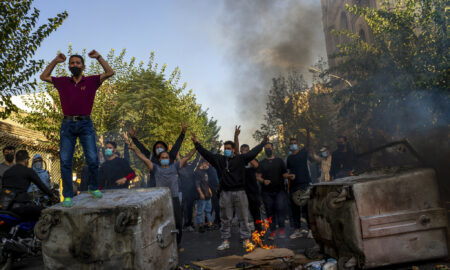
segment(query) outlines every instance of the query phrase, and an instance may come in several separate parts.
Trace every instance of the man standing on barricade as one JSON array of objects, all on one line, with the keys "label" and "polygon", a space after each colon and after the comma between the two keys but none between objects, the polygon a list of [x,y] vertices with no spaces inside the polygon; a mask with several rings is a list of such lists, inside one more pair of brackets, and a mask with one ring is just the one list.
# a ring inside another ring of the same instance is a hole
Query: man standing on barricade
[{"label": "man standing on barricade", "polygon": [[114,71],[98,52],[94,50],[89,53],[89,57],[97,59],[105,72],[99,75],[89,76],[83,76],[82,72],[85,68],[84,60],[82,56],[78,55],[73,55],[69,57],[69,69],[72,73],[72,77],[52,77],[51,74],[56,65],[65,61],[67,57],[61,53],[54,58],[40,76],[41,80],[52,83],[58,91],[64,116],[60,131],[60,151],[61,173],[63,184],[63,194],[64,198],[63,205],[66,207],[72,207],[72,198],[74,195],[72,183],[72,165],[73,155],[77,138],[79,138],[84,151],[85,158],[89,168],[89,186],[88,190],[95,198],[101,198],[102,194],[98,189],[98,168],[99,164],[96,143],[96,136],[92,121],[90,117],[95,97],[96,91],[105,80],[114,75]]}]

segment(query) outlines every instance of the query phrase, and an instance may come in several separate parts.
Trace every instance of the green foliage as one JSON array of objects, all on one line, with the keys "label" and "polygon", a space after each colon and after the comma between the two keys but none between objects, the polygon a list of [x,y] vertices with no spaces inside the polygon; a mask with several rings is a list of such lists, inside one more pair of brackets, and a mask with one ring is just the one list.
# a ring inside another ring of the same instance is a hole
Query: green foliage
[{"label": "green foliage", "polygon": [[[149,146],[158,140],[163,140],[169,143],[174,143],[181,130],[181,122],[186,122],[189,126],[189,131],[197,132],[197,138],[207,141],[218,134],[219,129],[215,120],[209,118],[207,112],[202,110],[191,90],[186,92],[186,85],[179,86],[180,71],[177,67],[167,79],[165,74],[166,64],[159,70],[157,64],[154,64],[154,53],[152,53],[146,66],[143,62],[136,63],[135,57],[125,62],[125,49],[117,55],[112,49],[105,58],[115,72],[114,76],[103,83],[97,92],[91,116],[98,136],[104,135],[105,140],[113,140],[121,144],[123,140],[123,132],[134,126],[139,138],[145,145]],[[62,112],[58,93],[51,83],[40,82],[37,94],[25,96],[23,103],[33,111],[18,116],[18,121],[30,128],[43,132],[52,145],[59,145],[59,129],[61,124]],[[81,147],[77,144],[74,160],[74,171],[80,171],[84,160]],[[84,74],[89,75],[98,74],[104,71],[96,60],[88,63]],[[58,65],[53,72],[53,76],[68,76],[65,66]],[[187,136],[181,152],[186,153],[191,149],[192,144]],[[69,46],[68,55],[74,54],[71,46]],[[83,50],[80,54],[84,57],[87,50]]]},{"label": "green foliage", "polygon": [[0,119],[7,118],[12,112],[17,111],[17,107],[11,102],[11,96],[28,92],[36,87],[36,80],[30,81],[34,74],[41,69],[44,60],[30,60],[41,43],[47,37],[61,25],[64,20],[68,16],[67,12],[62,12],[53,18],[49,18],[47,23],[36,28],[36,24],[39,17],[39,10],[35,9],[31,12],[31,5],[34,0],[9,0],[0,2],[0,16],[1,20],[0,33],[0,106],[5,107],[5,111],[0,111]]},{"label": "green foliage", "polygon": [[408,0],[395,2],[390,4],[386,3],[379,9],[356,6],[346,6],[349,12],[364,17],[373,35],[373,40],[366,42],[357,35],[349,32],[341,31],[336,33],[348,36],[348,42],[339,46],[339,52],[335,55],[340,61],[336,68],[330,71],[337,73],[344,78],[356,83],[339,92],[336,101],[342,105],[340,112],[350,122],[362,127],[353,134],[362,139],[368,127],[376,127],[386,134],[401,134],[405,135],[418,129],[439,127],[448,125],[450,115],[449,70],[448,12],[445,1],[435,0]]}]

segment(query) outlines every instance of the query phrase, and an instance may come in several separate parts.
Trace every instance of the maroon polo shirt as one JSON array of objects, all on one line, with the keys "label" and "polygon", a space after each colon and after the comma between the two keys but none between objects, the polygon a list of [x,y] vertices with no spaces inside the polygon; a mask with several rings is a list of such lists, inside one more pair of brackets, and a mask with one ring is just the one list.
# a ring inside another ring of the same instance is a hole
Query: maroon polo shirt
[{"label": "maroon polo shirt", "polygon": [[73,77],[52,77],[52,82],[55,87],[58,91],[63,112],[64,115],[73,116],[83,116],[90,115],[92,110],[93,105],[95,96],[97,90],[101,84],[100,79],[100,75],[95,75],[93,76],[82,76],[81,82],[75,83]]}]

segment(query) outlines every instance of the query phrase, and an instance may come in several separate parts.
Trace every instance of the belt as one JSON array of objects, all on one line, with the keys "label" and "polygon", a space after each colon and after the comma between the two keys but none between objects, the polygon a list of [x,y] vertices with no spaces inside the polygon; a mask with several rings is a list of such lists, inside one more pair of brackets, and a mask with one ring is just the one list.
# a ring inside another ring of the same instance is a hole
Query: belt
[{"label": "belt", "polygon": [[64,115],[64,118],[62,119],[66,120],[79,121],[84,120],[88,120],[90,119],[90,115],[82,116],[70,116]]}]

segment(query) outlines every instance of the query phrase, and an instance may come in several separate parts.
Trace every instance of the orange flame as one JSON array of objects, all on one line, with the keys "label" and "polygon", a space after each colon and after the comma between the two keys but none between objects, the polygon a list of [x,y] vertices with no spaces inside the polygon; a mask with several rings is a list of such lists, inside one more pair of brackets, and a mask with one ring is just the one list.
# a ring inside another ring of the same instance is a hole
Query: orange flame
[{"label": "orange flame", "polygon": [[264,249],[273,249],[276,247],[272,245],[270,246],[263,243],[261,238],[265,235],[272,221],[271,218],[268,219],[263,220],[265,221],[259,220],[256,221],[256,224],[262,224],[262,231],[255,230],[252,234],[252,238],[246,245],[246,252],[250,252],[254,250],[258,246]]}]

